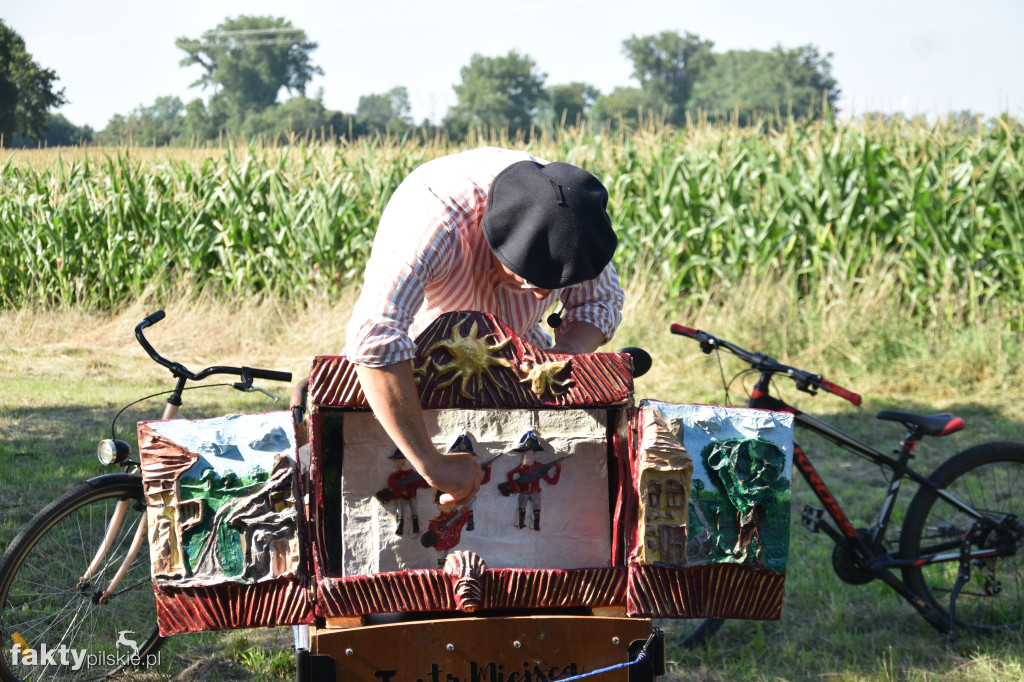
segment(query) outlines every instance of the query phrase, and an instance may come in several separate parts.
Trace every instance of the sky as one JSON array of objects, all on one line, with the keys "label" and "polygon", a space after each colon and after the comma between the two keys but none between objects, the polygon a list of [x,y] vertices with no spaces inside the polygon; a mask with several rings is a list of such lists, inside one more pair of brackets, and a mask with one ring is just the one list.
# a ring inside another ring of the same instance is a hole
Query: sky
[{"label": "sky", "polygon": [[482,2],[459,0],[378,0],[374,2],[296,0],[286,3],[261,0],[180,0],[165,3],[118,0],[0,0],[0,18],[21,35],[39,65],[55,70],[69,102],[58,110],[75,124],[103,128],[113,114],[125,114],[164,95],[177,95],[185,102],[211,93],[189,85],[201,75],[200,66],[180,67],[184,53],[173,45],[178,36],[194,38],[239,14],[285,17],[320,45],[311,55],[325,73],[312,79],[307,95],[322,91],[325,106],[353,114],[361,95],[383,93],[398,85],[408,88],[414,121],[440,121],[456,99],[452,88],[473,54],[503,56],[513,49],[534,59],[548,86],[584,80],[606,93],[618,86],[635,86],[629,62],[622,53],[623,39],[666,31],[691,32],[715,43],[714,51],[814,45],[823,53],[832,52],[833,75],[840,85],[840,116],[878,111],[935,117],[966,109],[991,116],[1004,112],[1024,118],[1024,0],[931,1],[903,0],[840,2],[825,0],[509,0]]}]

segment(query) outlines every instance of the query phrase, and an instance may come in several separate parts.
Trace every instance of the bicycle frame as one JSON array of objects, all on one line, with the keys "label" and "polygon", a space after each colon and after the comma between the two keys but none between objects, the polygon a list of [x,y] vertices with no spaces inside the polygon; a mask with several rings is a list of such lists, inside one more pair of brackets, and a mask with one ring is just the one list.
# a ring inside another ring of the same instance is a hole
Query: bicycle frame
[{"label": "bicycle frame", "polygon": [[813,531],[824,530],[834,542],[852,542],[864,558],[864,567],[911,603],[931,623],[942,631],[947,624],[894,574],[892,569],[944,562],[959,562],[997,556],[999,549],[974,549],[968,552],[963,551],[962,541],[956,540],[929,548],[926,556],[904,558],[882,549],[895,504],[904,480],[908,478],[920,486],[929,489],[955,507],[974,518],[980,523],[994,526],[993,521],[947,491],[934,485],[927,477],[908,466],[922,434],[909,431],[901,443],[895,459],[823,421],[804,412],[770,394],[770,384],[775,372],[763,371],[752,392],[747,407],[786,412],[793,415],[795,426],[811,431],[847,450],[892,472],[888,488],[875,524],[866,536],[858,532],[800,445],[794,441],[794,464],[838,528],[838,531],[820,518],[803,524]]}]

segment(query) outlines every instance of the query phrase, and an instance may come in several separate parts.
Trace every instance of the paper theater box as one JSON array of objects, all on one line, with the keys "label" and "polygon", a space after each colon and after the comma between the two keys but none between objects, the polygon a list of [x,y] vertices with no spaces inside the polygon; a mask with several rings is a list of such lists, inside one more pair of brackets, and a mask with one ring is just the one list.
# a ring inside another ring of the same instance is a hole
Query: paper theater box
[{"label": "paper theater box", "polygon": [[484,471],[484,482],[474,501],[460,508],[440,504],[436,492],[415,472],[369,411],[352,366],[344,357],[316,357],[310,372],[309,423],[311,454],[308,472],[296,462],[293,427],[283,415],[264,415],[198,422],[155,422],[139,426],[150,511],[152,556],[162,627],[165,632],[258,625],[267,609],[278,608],[277,624],[395,612],[525,612],[573,607],[653,617],[779,618],[788,544],[792,418],[788,415],[749,409],[634,401],[630,357],[616,352],[558,356],[535,347],[486,313],[453,313],[439,317],[418,339],[414,370],[431,437],[439,450],[472,453]]}]

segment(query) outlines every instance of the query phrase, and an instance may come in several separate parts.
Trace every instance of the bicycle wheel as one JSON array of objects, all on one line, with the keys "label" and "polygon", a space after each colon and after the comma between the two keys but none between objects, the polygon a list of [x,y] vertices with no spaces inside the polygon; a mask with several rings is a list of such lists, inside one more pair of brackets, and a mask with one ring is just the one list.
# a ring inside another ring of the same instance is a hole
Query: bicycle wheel
[{"label": "bicycle wheel", "polygon": [[[17,680],[78,680],[101,679],[131,665],[150,665],[158,660],[156,653],[163,641],[156,629],[156,607],[150,576],[148,544],[144,543],[114,592],[103,605],[99,598],[121,566],[145,514],[142,482],[140,477],[124,474],[101,476],[63,495],[38,513],[8,547],[0,562],[0,677],[6,682]],[[127,500],[124,517],[105,555],[88,580],[81,582],[104,540],[118,501]],[[137,653],[130,642],[138,644]]]},{"label": "bicycle wheel", "polygon": [[[938,468],[929,478],[938,486],[998,523],[1012,516],[1011,531],[980,530],[972,541],[972,549],[998,547],[1003,551],[997,556],[976,560],[971,564],[970,579],[962,588],[955,603],[956,625],[976,631],[993,631],[1024,626],[1024,464],[1024,443],[997,442],[976,446],[955,455]],[[908,506],[899,547],[904,558],[925,557],[935,554],[958,553],[964,539],[976,521],[928,488],[921,488]],[[905,568],[902,572],[907,585],[948,619],[951,593],[960,569],[960,561],[954,560]]]},{"label": "bicycle wheel", "polygon": [[668,639],[667,643],[678,646],[687,651],[704,646],[726,621],[720,618],[708,618],[703,620],[687,620],[671,621],[667,628]]}]

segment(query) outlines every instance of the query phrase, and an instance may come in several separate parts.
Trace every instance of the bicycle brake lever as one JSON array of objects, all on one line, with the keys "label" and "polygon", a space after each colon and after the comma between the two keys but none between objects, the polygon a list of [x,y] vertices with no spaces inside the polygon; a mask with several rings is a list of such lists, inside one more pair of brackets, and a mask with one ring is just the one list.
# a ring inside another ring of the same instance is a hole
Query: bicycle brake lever
[{"label": "bicycle brake lever", "polygon": [[231,384],[232,387],[243,392],[252,392],[256,391],[264,394],[271,398],[276,402],[280,401],[279,397],[273,393],[261,387],[252,385],[251,379],[248,380]]},{"label": "bicycle brake lever", "polygon": [[280,401],[279,397],[273,393],[261,387],[257,386],[252,386],[244,390],[248,392],[258,391],[262,393],[273,399],[276,403]]},{"label": "bicycle brake lever", "polygon": [[809,380],[805,378],[795,378],[794,381],[797,389],[804,392],[816,397],[818,391],[816,386]]}]

